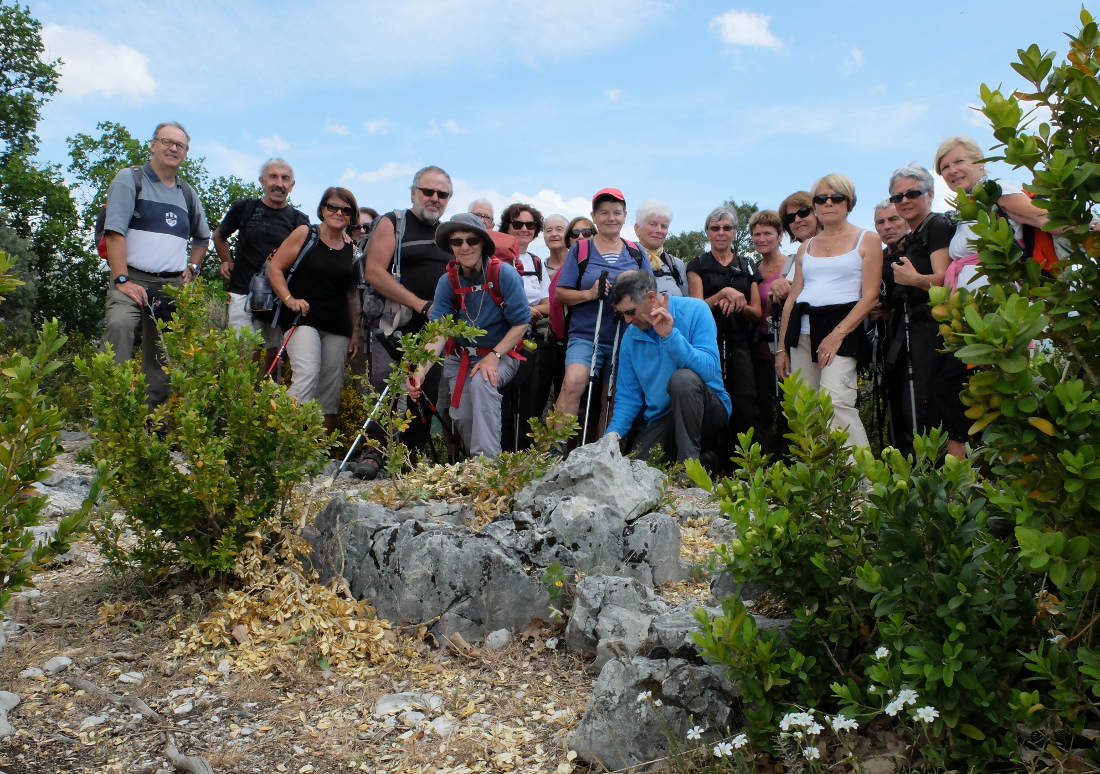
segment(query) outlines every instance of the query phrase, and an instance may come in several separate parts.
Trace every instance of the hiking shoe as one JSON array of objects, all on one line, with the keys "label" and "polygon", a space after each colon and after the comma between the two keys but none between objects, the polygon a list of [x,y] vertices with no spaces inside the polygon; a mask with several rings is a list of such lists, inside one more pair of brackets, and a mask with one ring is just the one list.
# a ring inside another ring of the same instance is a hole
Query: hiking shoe
[{"label": "hiking shoe", "polygon": [[349,466],[354,477],[361,480],[376,480],[381,468],[379,461],[367,458],[364,462]]}]

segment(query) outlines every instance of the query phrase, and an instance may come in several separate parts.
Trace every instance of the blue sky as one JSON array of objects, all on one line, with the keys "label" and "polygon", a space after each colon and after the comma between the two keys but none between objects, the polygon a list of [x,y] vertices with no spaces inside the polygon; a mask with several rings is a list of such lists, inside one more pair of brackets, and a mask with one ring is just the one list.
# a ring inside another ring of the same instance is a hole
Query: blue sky
[{"label": "blue sky", "polygon": [[118,121],[145,138],[159,120],[180,120],[192,135],[192,156],[204,156],[210,172],[255,179],[260,163],[270,155],[285,156],[295,167],[298,183],[292,198],[310,213],[325,186],[344,184],[365,204],[383,211],[407,204],[412,172],[429,163],[446,168],[456,183],[449,216],[484,195],[499,209],[513,201],[528,201],[546,213],[585,214],[592,193],[607,185],[623,189],[630,211],[645,198],[660,198],[674,209],[671,232],[701,228],[706,213],[729,197],[771,208],[824,173],[843,172],[855,179],[858,201],[853,220],[867,227],[894,168],[913,160],[930,167],[936,145],[949,135],[969,134],[986,148],[994,142],[983,117],[972,109],[981,83],[1017,88],[1024,84],[1010,67],[1018,49],[1033,43],[1064,57],[1066,32],[1078,29],[1079,2],[941,2],[664,2],[660,0],[422,0],[350,2],[81,2],[30,2],[51,55],[65,60],[60,92],[46,108],[39,129],[43,161],[66,163],[65,138],[77,132],[94,133],[97,121]]}]

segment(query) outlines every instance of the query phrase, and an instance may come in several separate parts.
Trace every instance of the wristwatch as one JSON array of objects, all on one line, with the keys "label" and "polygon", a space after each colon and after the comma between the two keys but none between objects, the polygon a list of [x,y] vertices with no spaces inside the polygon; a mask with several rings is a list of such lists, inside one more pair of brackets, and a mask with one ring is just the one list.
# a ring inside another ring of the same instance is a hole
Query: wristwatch
[{"label": "wristwatch", "polygon": [[130,281],[128,276],[124,274],[119,274],[121,275],[116,276],[113,281],[115,285],[120,285]]},{"label": "wristwatch", "polygon": [[499,362],[503,358],[502,354],[494,349],[493,351],[492,349],[492,354],[494,354],[497,358]]},{"label": "wristwatch", "polygon": [[198,264],[190,263],[189,262],[188,266],[196,277],[200,272],[200,267]]}]

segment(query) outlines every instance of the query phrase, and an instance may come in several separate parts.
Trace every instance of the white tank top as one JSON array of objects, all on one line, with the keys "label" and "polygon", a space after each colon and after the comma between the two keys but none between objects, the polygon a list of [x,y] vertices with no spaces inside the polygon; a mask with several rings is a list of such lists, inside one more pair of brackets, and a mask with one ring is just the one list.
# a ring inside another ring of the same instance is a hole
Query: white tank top
[{"label": "white tank top", "polygon": [[[859,246],[867,231],[861,231],[851,251],[838,256],[815,256],[811,254],[813,238],[808,241],[802,259],[803,289],[796,300],[816,307],[850,303],[860,300],[862,293],[862,257],[859,252]],[[802,315],[801,333],[809,334],[809,315]]]}]

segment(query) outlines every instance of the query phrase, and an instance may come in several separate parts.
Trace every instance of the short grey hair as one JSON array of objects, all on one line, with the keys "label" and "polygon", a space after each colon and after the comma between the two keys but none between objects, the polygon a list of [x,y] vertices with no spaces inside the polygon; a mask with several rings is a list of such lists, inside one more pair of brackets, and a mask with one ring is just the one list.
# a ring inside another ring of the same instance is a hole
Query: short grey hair
[{"label": "short grey hair", "polygon": [[568,226],[568,221],[563,215],[557,214],[553,214],[546,217],[544,221],[544,228],[548,228],[551,220],[560,220],[564,226]]},{"label": "short grey hair", "polygon": [[724,204],[711,211],[706,218],[704,225],[704,231],[707,231],[712,224],[717,223],[723,220],[730,220],[736,232],[739,228],[739,224],[738,215],[735,209],[728,205]]},{"label": "short grey hair", "polygon": [[491,211],[495,211],[492,204],[488,199],[484,198],[478,198],[469,204],[467,212],[472,213],[475,207],[479,205],[487,205]]},{"label": "short grey hair", "polygon": [[628,297],[637,304],[645,300],[649,291],[657,292],[656,279],[652,273],[642,270],[631,270],[619,274],[612,286],[612,298],[613,304],[618,304]]},{"label": "short grey hair", "polygon": [[874,213],[877,214],[877,212],[885,209],[895,205],[887,198],[877,204],[874,208]]},{"label": "short grey hair", "polygon": [[453,184],[450,176],[440,167],[433,165],[429,165],[417,171],[409,190],[417,188],[423,176],[429,173],[438,173],[443,175],[448,180],[448,192],[453,194]]},{"label": "short grey hair", "polygon": [[285,159],[278,157],[271,157],[260,167],[259,178],[262,180],[269,170],[273,167],[284,167],[289,170],[292,180],[294,180],[294,172],[292,166]]},{"label": "short grey hair", "polygon": [[166,127],[173,127],[179,129],[185,136],[189,144],[191,139],[189,134],[180,122],[176,121],[167,121],[157,124],[151,139],[156,140],[161,130]]},{"label": "short grey hair", "polygon": [[665,204],[655,199],[650,199],[641,203],[637,208],[635,221],[636,225],[644,225],[645,221],[654,216],[662,218],[671,222],[673,215],[673,211]]},{"label": "short grey hair", "polygon": [[912,162],[899,168],[894,171],[890,178],[888,190],[892,193],[895,182],[900,178],[905,178],[917,180],[921,187],[930,190],[934,190],[934,179],[931,173],[924,167],[916,162]]}]

